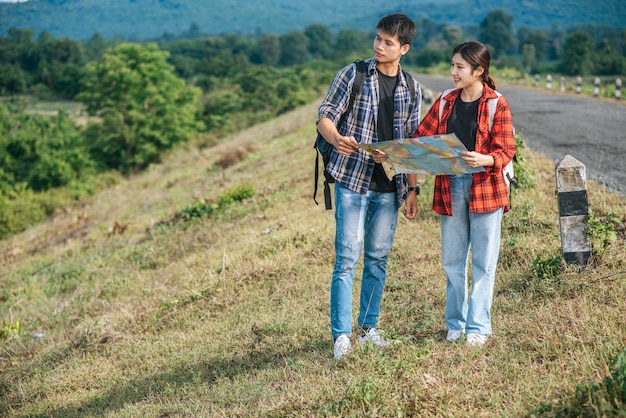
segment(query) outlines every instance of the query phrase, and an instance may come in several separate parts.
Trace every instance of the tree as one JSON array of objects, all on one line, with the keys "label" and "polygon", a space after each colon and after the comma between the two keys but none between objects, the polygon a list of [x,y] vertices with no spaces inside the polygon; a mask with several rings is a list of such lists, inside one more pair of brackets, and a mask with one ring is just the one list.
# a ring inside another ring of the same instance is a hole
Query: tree
[{"label": "tree", "polygon": [[120,169],[124,172],[135,172],[151,163],[158,161],[161,153],[176,144],[187,140],[202,127],[196,118],[196,101],[199,90],[186,84],[183,80],[175,76],[173,67],[167,63],[168,52],[161,51],[153,44],[144,46],[136,44],[124,43],[104,52],[102,61],[88,63],[82,91],[78,97],[86,106],[87,111],[92,115],[99,115],[102,119],[102,123],[96,127],[90,127],[91,136],[96,132],[93,149],[108,166]]},{"label": "tree", "polygon": [[49,117],[24,113],[20,106],[4,106],[0,105],[0,162],[2,169],[0,176],[5,181],[11,180],[9,186],[14,187],[21,183],[26,184],[31,190],[40,191],[66,185],[71,182],[94,172],[95,166],[85,145],[84,138],[72,119],[66,114],[62,112],[55,116]]},{"label": "tree", "polygon": [[480,24],[480,31],[479,40],[484,43],[492,47],[493,58],[499,58],[513,43],[513,37],[512,24],[513,18],[503,10],[492,10]]},{"label": "tree", "polygon": [[27,78],[25,74],[18,65],[0,64],[0,94],[5,95],[19,94],[25,91],[27,82]]},{"label": "tree", "polygon": [[536,50],[534,45],[529,43],[530,44],[524,44],[522,48],[522,60],[524,68],[528,73],[531,69],[535,67],[536,63]]},{"label": "tree", "polygon": [[569,35],[565,40],[563,56],[559,66],[562,72],[569,75],[577,75],[584,76],[592,73],[594,65],[594,46],[592,38],[590,34],[584,31],[578,31]]},{"label": "tree", "polygon": [[309,51],[313,58],[329,59],[332,55],[333,45],[333,37],[331,31],[327,26],[320,24],[313,24],[306,27],[304,33],[308,39]]},{"label": "tree", "polygon": [[280,50],[280,58],[279,63],[283,66],[291,66],[305,63],[310,60],[310,55],[308,51],[308,39],[301,31],[293,31],[279,36]]},{"label": "tree", "polygon": [[536,60],[545,60],[547,56],[549,41],[549,33],[545,30],[536,30],[526,27],[522,27],[517,30],[518,41],[521,46],[521,52],[523,53],[526,45],[532,45],[534,49]]},{"label": "tree", "polygon": [[[352,29],[341,29],[338,33],[335,44],[334,54],[336,59],[341,60],[346,60],[346,56],[353,55],[362,56],[368,44],[366,41],[366,36],[363,32]],[[373,42],[373,38],[369,38],[368,34],[367,39],[369,39],[369,47],[371,48]]]},{"label": "tree", "polygon": [[608,39],[603,39],[597,44],[596,51],[597,59],[595,60],[594,73],[601,75],[611,75],[624,74],[626,71],[626,58],[617,53],[612,44]]},{"label": "tree", "polygon": [[277,64],[280,58],[280,44],[278,36],[274,34],[263,34],[258,41],[258,45],[260,57],[260,63],[266,65],[273,66]]}]

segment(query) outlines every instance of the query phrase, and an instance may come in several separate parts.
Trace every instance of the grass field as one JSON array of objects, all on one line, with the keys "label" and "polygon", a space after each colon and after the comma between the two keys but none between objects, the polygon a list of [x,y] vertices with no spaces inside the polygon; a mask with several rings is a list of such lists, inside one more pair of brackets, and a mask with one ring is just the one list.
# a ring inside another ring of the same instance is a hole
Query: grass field
[{"label": "grass field", "polygon": [[482,350],[445,342],[444,320],[445,278],[441,270],[438,218],[430,208],[433,178],[425,178],[417,220],[401,219],[389,262],[380,326],[403,343],[386,350],[361,345],[340,362],[333,360],[328,314],[329,285],[333,260],[334,216],[312,202],[314,152],[313,148],[315,103],[201,149],[189,144],[174,151],[157,166],[67,210],[50,221],[0,243],[0,417],[53,417],[444,416],[619,416],[625,414],[624,391],[614,396],[604,386],[615,374],[615,361],[626,346],[626,238],[617,220],[625,221],[626,209],[624,198],[589,183],[590,206],[595,215],[596,255],[588,268],[560,264],[559,218],[555,192],[554,162],[525,149],[526,166],[534,173],[534,187],[514,191],[512,212],[505,215],[493,310],[494,335]]}]

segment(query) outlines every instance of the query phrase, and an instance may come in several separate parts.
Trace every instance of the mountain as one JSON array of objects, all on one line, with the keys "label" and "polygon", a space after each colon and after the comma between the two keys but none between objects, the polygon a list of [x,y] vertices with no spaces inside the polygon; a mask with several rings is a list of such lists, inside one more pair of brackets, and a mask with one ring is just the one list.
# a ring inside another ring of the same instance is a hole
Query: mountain
[{"label": "mountain", "polygon": [[308,24],[321,23],[334,30],[341,28],[372,29],[380,17],[388,13],[398,11],[406,13],[415,19],[425,19],[465,27],[478,24],[491,10],[502,9],[512,16],[514,27],[525,26],[548,29],[555,25],[561,28],[587,24],[601,24],[616,27],[625,27],[626,0],[605,0],[590,2],[586,0],[517,0],[490,1],[486,0],[390,0],[386,2],[370,2],[365,8],[362,0],[299,0],[275,0],[269,3],[253,0],[30,0],[17,3],[0,3],[0,35],[5,36],[11,27],[49,32],[55,36],[83,40],[90,37],[96,32],[107,38],[119,36],[129,39],[147,39],[161,36],[165,33],[180,34],[196,24],[201,33],[212,35],[231,33],[253,34],[259,32],[280,34],[295,30],[303,30]]}]

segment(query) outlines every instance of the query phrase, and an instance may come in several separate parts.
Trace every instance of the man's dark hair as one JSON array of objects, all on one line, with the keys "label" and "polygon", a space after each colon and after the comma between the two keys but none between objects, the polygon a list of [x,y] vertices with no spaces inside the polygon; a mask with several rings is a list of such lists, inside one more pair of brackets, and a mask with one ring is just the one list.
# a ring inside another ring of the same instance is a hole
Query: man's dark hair
[{"label": "man's dark hair", "polygon": [[385,16],[380,19],[376,27],[377,30],[387,33],[393,36],[397,35],[401,45],[407,44],[411,45],[416,34],[416,27],[415,22],[406,15],[401,13],[394,13]]}]

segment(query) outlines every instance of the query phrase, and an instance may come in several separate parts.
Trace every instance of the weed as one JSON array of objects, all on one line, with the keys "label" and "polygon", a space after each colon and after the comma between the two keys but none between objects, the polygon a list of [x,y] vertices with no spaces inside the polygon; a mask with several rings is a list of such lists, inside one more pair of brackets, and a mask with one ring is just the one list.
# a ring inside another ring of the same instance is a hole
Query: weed
[{"label": "weed", "polygon": [[7,320],[3,320],[2,325],[0,328],[0,341],[4,341],[13,338],[19,338],[19,335],[22,329],[22,323],[18,320],[11,322]]},{"label": "weed", "polygon": [[553,281],[558,279],[558,276],[562,273],[563,269],[562,257],[558,256],[551,257],[542,260],[538,255],[533,262],[531,270],[533,274],[536,279],[540,279]]},{"label": "weed", "polygon": [[554,405],[544,404],[530,415],[535,416],[599,416],[603,417],[612,416],[624,416],[626,413],[626,348],[614,359],[608,375],[601,383],[587,384],[581,384],[576,387],[575,396],[562,404]]},{"label": "weed", "polygon": [[253,197],[255,193],[253,185],[248,184],[240,184],[227,191],[221,195],[218,201],[218,207],[223,208],[234,203],[242,201],[249,198]]},{"label": "weed", "polygon": [[217,210],[221,210],[234,203],[253,197],[255,193],[253,185],[247,184],[240,184],[228,190],[219,197],[217,204],[211,203],[204,199],[199,200],[193,204],[186,207],[179,212],[176,217],[187,221],[193,218],[198,218],[213,215]]},{"label": "weed", "polygon": [[178,217],[184,220],[189,220],[193,218],[199,218],[205,216],[209,216],[217,209],[216,205],[206,201],[204,198],[182,209],[178,214]]},{"label": "weed", "polygon": [[588,214],[584,219],[585,227],[584,232],[589,235],[595,255],[600,255],[606,252],[609,246],[617,240],[616,225],[621,225],[622,222],[617,215],[613,212],[601,215],[593,213],[591,209]]},{"label": "weed", "polygon": [[364,414],[367,411],[371,411],[373,405],[382,405],[384,401],[384,397],[378,381],[374,378],[368,376],[366,379],[347,388],[345,398],[351,407],[350,409],[363,411]]},{"label": "weed", "polygon": [[521,132],[516,132],[515,136],[516,154],[513,165],[514,167],[515,179],[520,188],[529,188],[533,187],[535,175],[533,169],[527,164],[524,153],[526,147],[525,142],[522,137]]}]

